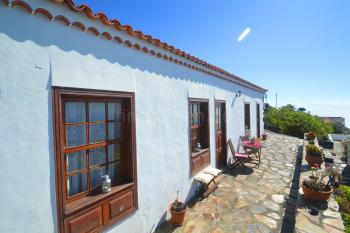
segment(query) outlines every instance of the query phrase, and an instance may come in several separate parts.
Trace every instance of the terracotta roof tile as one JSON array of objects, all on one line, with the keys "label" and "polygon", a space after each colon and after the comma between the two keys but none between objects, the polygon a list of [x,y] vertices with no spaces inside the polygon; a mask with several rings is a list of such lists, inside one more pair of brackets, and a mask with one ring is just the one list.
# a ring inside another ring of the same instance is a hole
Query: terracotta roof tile
[{"label": "terracotta roof tile", "polygon": [[56,21],[60,21],[67,25],[67,26],[71,24],[70,22],[65,16],[61,15],[58,15],[54,17],[53,20]]},{"label": "terracotta roof tile", "polygon": [[12,8],[16,7],[20,7],[25,10],[29,13],[31,14],[33,11],[32,9],[26,2],[18,0],[13,1],[11,2],[11,6]]},{"label": "terracotta roof tile", "polygon": [[83,23],[79,22],[74,22],[70,25],[72,25],[72,27],[76,27],[80,29],[81,31],[85,31],[86,29],[85,25]]},{"label": "terracotta roof tile", "polygon": [[39,8],[34,11],[34,15],[40,14],[45,16],[50,20],[54,19],[53,18],[53,17],[50,12],[45,9],[41,8]]}]

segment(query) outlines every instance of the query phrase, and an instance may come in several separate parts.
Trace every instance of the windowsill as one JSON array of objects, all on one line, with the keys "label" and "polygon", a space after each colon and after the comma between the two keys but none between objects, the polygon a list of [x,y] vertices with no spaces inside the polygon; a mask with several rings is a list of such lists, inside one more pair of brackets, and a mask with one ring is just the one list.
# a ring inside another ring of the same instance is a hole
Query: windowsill
[{"label": "windowsill", "polygon": [[211,148],[206,148],[202,149],[198,152],[192,152],[191,157],[195,157],[204,153],[208,152],[210,149]]},{"label": "windowsill", "polygon": [[77,211],[90,205],[94,204],[107,198],[125,189],[127,189],[133,186],[135,184],[132,182],[116,186],[111,188],[111,191],[107,193],[102,193],[90,196],[88,196],[73,202],[74,203],[67,204],[64,208],[64,213],[65,215],[69,215]]}]

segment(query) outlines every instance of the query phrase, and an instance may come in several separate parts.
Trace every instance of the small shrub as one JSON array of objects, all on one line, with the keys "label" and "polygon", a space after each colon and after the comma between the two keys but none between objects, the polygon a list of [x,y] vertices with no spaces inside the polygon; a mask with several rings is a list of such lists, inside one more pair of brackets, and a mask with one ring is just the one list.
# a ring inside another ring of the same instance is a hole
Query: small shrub
[{"label": "small shrub", "polygon": [[336,198],[336,200],[339,205],[339,210],[341,213],[343,221],[345,228],[345,232],[350,233],[350,187],[343,185],[342,185],[337,189],[335,190]]},{"label": "small shrub", "polygon": [[343,223],[345,228],[345,232],[348,233],[350,233],[350,214],[342,213],[341,216],[342,214]]},{"label": "small shrub", "polygon": [[321,149],[315,145],[311,144],[310,144],[306,146],[306,154],[310,156],[322,156],[323,154],[323,153],[322,149]]},{"label": "small shrub", "polygon": [[334,132],[333,125],[330,123],[325,122],[318,117],[302,111],[297,111],[293,108],[289,106],[285,106],[278,109],[270,107],[266,109],[264,119],[265,127],[273,131],[301,138],[305,137],[303,133],[313,131],[319,138],[324,137]]}]

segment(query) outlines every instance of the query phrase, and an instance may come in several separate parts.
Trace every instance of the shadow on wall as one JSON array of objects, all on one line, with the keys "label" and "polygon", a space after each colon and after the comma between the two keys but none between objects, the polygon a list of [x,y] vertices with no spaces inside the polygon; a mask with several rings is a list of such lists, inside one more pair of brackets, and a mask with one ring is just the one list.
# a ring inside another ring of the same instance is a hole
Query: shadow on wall
[{"label": "shadow on wall", "polygon": [[[53,144],[54,146],[53,129],[53,125],[52,118],[53,120],[52,105],[52,83],[51,62],[50,64],[50,70],[47,84],[46,88],[48,95],[48,138],[50,143],[48,145],[48,149],[50,153],[49,157],[50,177],[50,201],[52,209],[52,213],[53,225],[57,227],[57,207],[55,181],[55,170],[54,151]],[[57,233],[58,229],[54,226],[54,232]]]},{"label": "shadow on wall", "polygon": [[[75,52],[83,56],[91,55],[99,60],[105,60],[112,64],[119,64],[124,67],[128,66],[134,69],[146,72],[153,73],[172,79],[186,80],[214,87],[231,92],[240,90],[245,93],[254,98],[261,95],[249,89],[199,72],[149,55],[144,53],[104,39],[95,37],[86,32],[82,32],[76,29],[68,27],[59,22],[52,22],[43,17],[29,15],[20,9],[2,8],[2,12],[3,18],[16,18],[17,20],[4,21],[0,22],[2,32],[17,42],[26,42],[31,41],[40,46],[49,48],[49,54],[55,48],[65,52]],[[69,53],[66,58],[69,59]],[[80,61],[71,61],[75,63]],[[39,23],[42,26],[38,27]],[[59,66],[61,64],[54,64]]]}]

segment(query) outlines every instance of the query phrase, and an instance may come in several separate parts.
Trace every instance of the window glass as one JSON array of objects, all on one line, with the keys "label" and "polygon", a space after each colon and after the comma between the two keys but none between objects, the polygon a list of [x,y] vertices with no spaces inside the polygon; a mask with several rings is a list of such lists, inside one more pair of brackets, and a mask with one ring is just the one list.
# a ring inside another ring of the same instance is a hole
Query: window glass
[{"label": "window glass", "polygon": [[120,144],[112,144],[108,146],[108,160],[111,161],[119,160],[121,157],[121,149]]},{"label": "window glass", "polygon": [[85,122],[86,120],[85,102],[66,102],[65,105],[65,122],[68,123],[72,123]]},{"label": "window glass", "polygon": [[67,192],[69,196],[70,197],[83,192],[87,191],[87,177],[85,172],[83,173],[78,173],[67,177]]},{"label": "window glass", "polygon": [[104,141],[106,138],[106,128],[105,123],[100,123],[96,124],[91,124],[89,127],[90,133],[89,131],[90,139],[90,143],[94,143]]},{"label": "window glass", "polygon": [[89,162],[90,163],[89,167],[107,163],[106,162],[106,150],[104,146],[103,147],[99,147],[92,149],[90,149],[90,157]]},{"label": "window glass", "polygon": [[69,173],[80,170],[86,169],[86,152],[85,150],[81,150],[83,151],[73,152],[66,154],[66,165],[67,173]]},{"label": "window glass", "polygon": [[111,103],[108,103],[108,120],[112,120],[119,121],[121,120],[121,103],[119,102],[115,102]]},{"label": "window glass", "polygon": [[66,126],[66,146],[68,147],[72,147],[84,145],[86,144],[86,125],[84,124],[80,125],[74,125]]},{"label": "window glass", "polygon": [[103,102],[90,102],[89,105],[89,120],[90,122],[99,121],[104,121],[105,119],[105,103]]},{"label": "window glass", "polygon": [[101,185],[102,183],[102,175],[103,177],[106,173],[105,166],[102,166],[102,167],[90,170],[90,187],[91,189],[96,188],[96,187]]},{"label": "window glass", "polygon": [[121,127],[121,123],[119,122],[111,122],[113,123],[108,123],[108,139],[111,140],[120,139],[121,137],[121,131],[122,133]]}]

